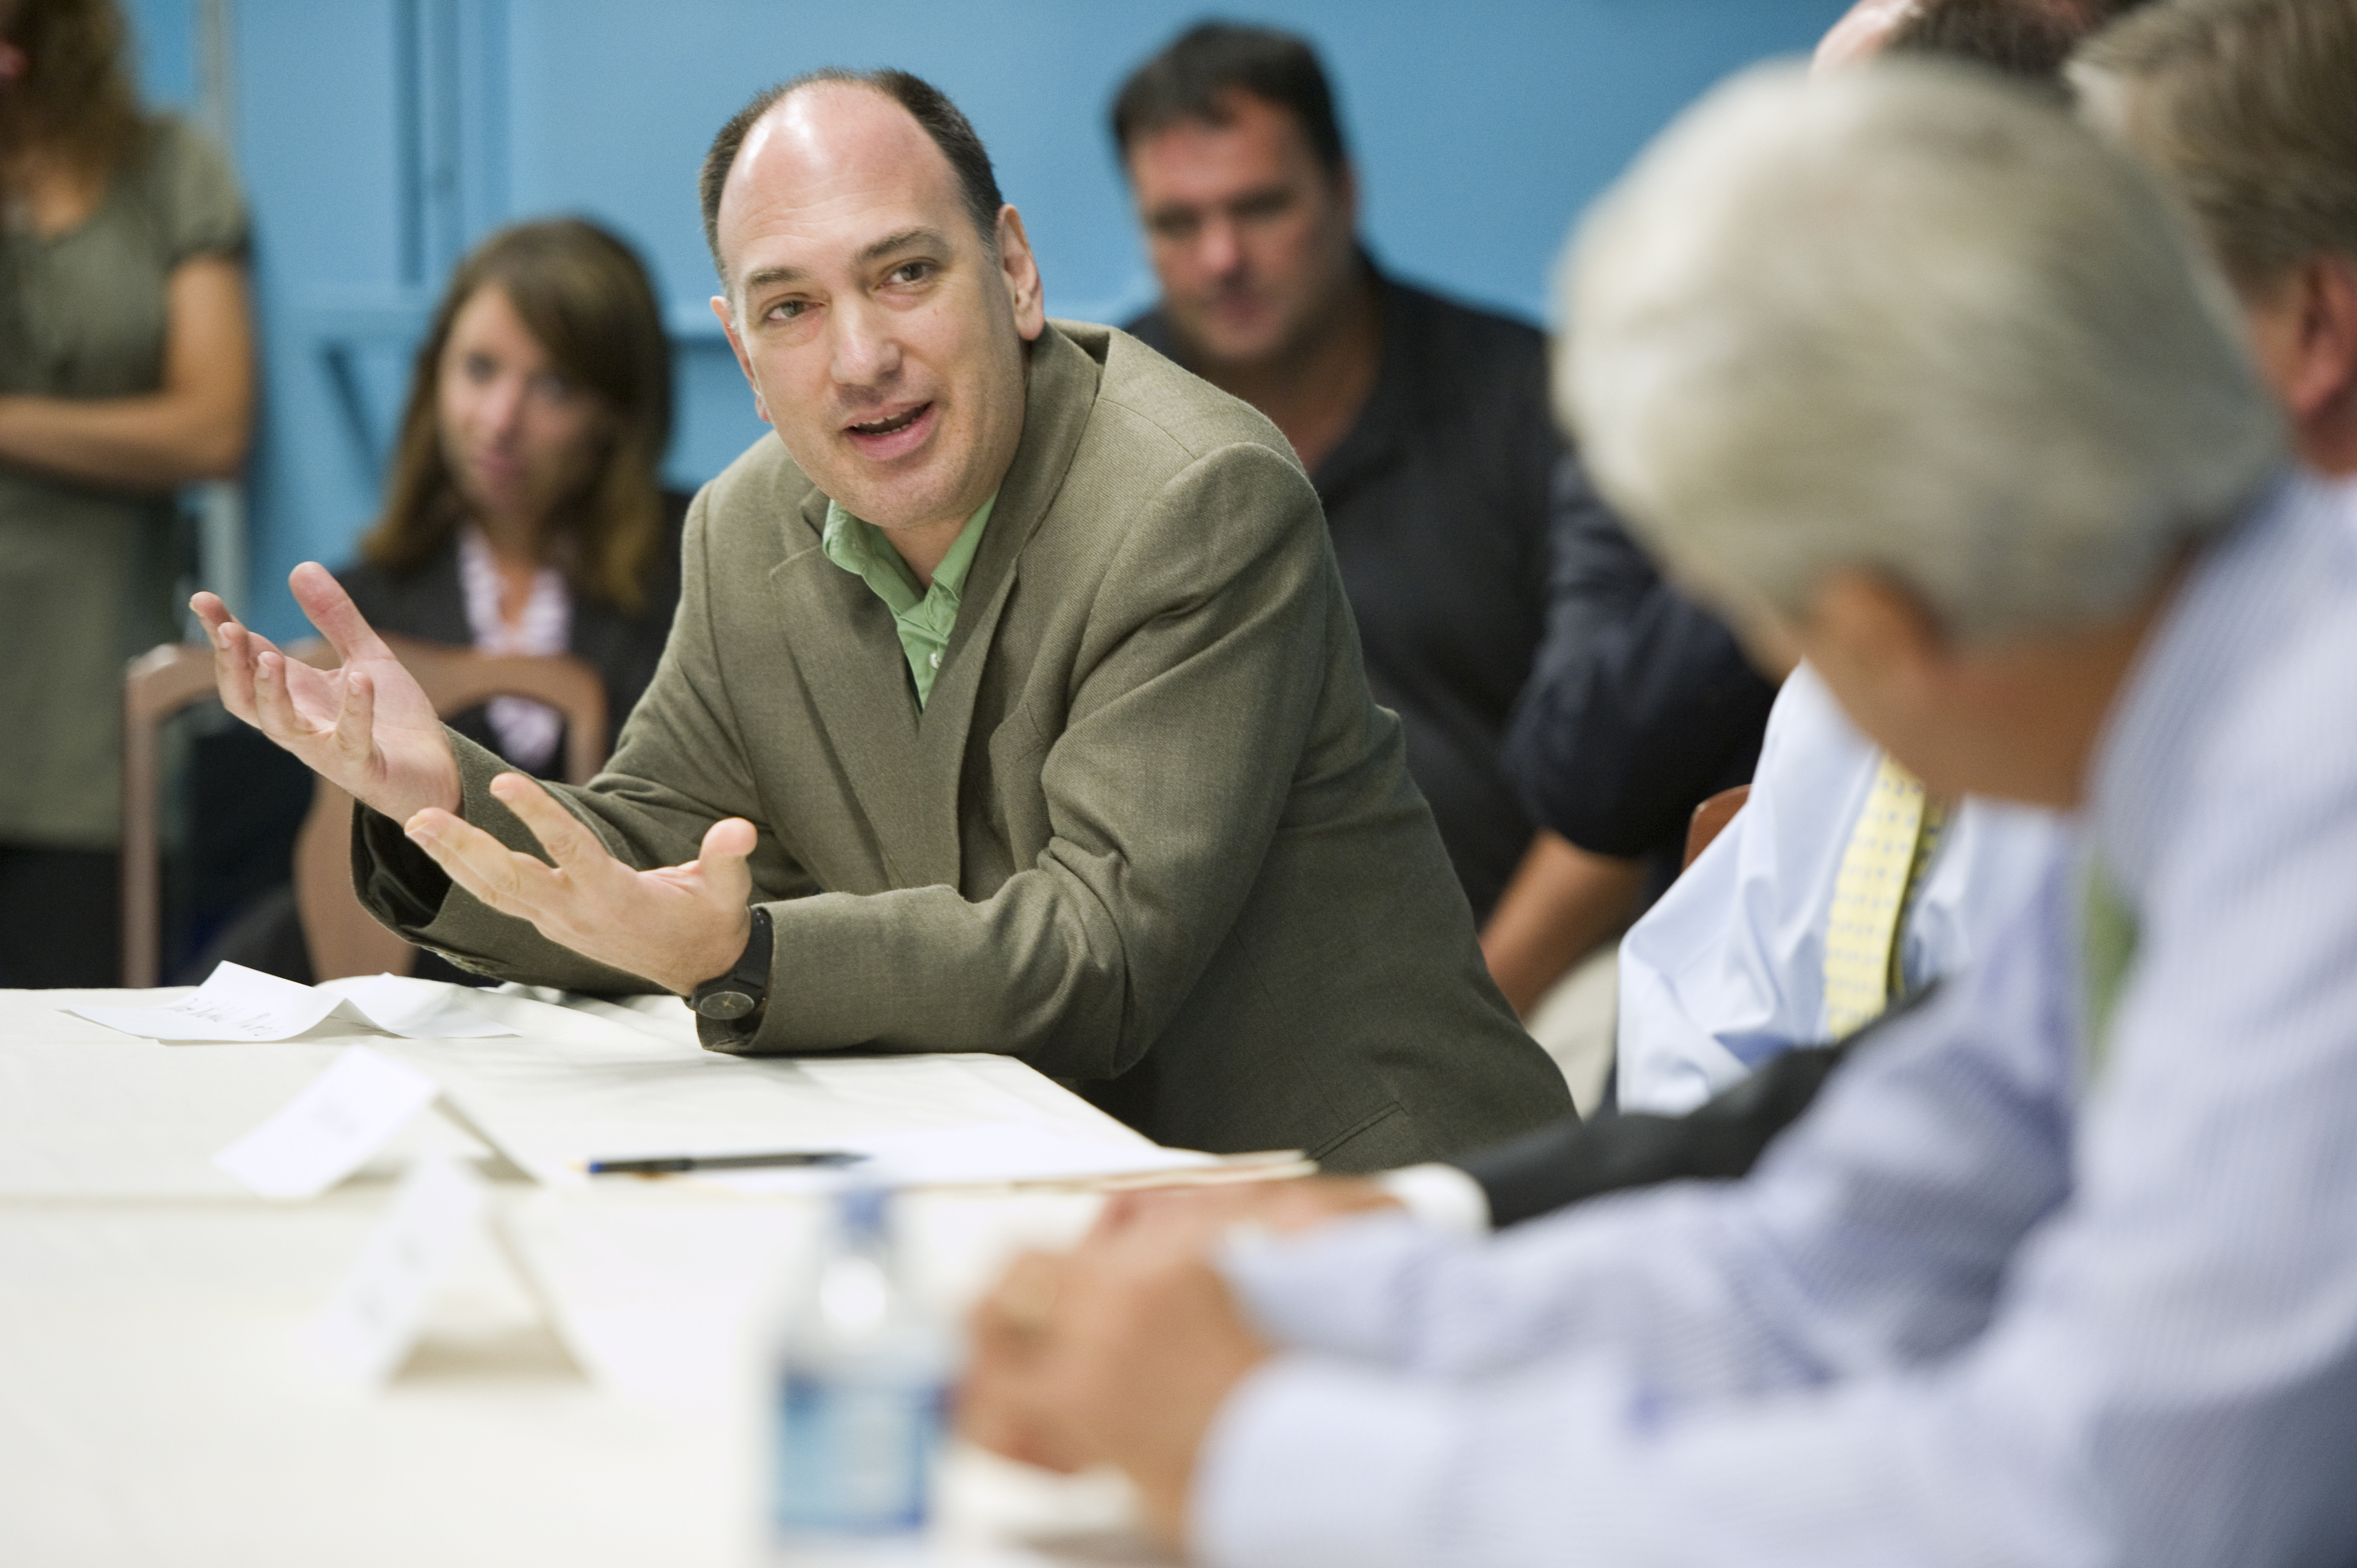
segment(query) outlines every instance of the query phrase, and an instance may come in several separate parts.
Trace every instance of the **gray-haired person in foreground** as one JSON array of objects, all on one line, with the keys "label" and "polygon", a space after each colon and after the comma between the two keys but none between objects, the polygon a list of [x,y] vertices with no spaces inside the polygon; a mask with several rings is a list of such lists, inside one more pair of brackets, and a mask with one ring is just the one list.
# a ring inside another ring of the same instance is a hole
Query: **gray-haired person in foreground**
[{"label": "gray-haired person in foreground", "polygon": [[1744,1182],[1638,1193],[1473,1242],[1382,1215],[1285,1241],[1189,1234],[1193,1210],[1149,1207],[1067,1256],[1022,1259],[981,1311],[966,1424],[1000,1450],[1063,1466],[1109,1459],[1135,1477],[1153,1520],[1201,1560],[1221,1564],[1489,1564],[1561,1559],[1706,1564],[2345,1563],[2357,1555],[2357,1233],[2344,1220],[2357,1197],[2357,727],[2320,717],[2357,712],[2357,540],[2343,496],[2287,466],[2284,428],[2201,246],[2149,177],[2050,104],[1946,68],[1891,61],[1816,84],[1781,70],[1746,77],[1680,122],[1595,212],[1566,273],[1558,393],[1607,491],[1672,565],[1756,639],[1797,646],[1862,727],[1931,786],[2079,810],[2085,830],[1980,966],[1884,1032]]}]

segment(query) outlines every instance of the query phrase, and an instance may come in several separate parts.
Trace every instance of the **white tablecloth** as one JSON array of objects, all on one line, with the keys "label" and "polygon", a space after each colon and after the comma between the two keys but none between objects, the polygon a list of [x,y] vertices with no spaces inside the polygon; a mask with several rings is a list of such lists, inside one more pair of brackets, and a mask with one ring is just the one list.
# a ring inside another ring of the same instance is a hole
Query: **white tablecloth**
[{"label": "white tablecloth", "polygon": [[[58,1012],[77,999],[149,1003],[172,993],[0,993],[0,1563],[14,1564],[388,1564],[738,1565],[757,1555],[758,1366],[782,1284],[807,1253],[816,1212],[806,1199],[736,1194],[687,1182],[548,1186],[494,1161],[494,1227],[435,1305],[418,1351],[387,1389],[364,1394],[335,1386],[302,1353],[302,1335],[382,1213],[399,1165],[418,1150],[484,1154],[469,1108],[529,1153],[634,1133],[632,1078],[653,1134],[764,1138],[1018,1121],[1071,1137],[1136,1138],[1048,1079],[1006,1058],[915,1058],[770,1064],[709,1061],[741,1088],[737,1125],[714,1129],[643,1066],[686,1050],[684,1012],[557,1008],[519,996],[482,1004],[524,1034],[508,1041],[405,1042],[333,1026],[284,1045],[162,1046]],[[267,1117],[346,1045],[361,1040],[437,1074],[462,1113],[431,1116],[351,1182],[307,1205],[265,1204],[211,1169],[208,1156]],[[1125,1500],[1107,1479],[1064,1483],[963,1454],[952,1458],[941,1541],[926,1560],[939,1564],[1145,1562],[1121,1528]],[[918,1289],[945,1307],[966,1300],[1017,1246],[1066,1241],[1088,1222],[1096,1199],[1076,1192],[938,1191],[902,1199]],[[561,1062],[598,1122],[591,1133],[533,1115]]]}]

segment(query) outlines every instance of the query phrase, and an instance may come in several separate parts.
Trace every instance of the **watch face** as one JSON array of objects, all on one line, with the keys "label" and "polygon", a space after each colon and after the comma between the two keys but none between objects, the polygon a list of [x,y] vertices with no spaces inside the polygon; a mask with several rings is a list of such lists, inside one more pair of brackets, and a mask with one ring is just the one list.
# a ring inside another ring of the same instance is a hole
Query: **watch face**
[{"label": "watch face", "polygon": [[743,1017],[754,1009],[756,999],[746,992],[736,990],[723,990],[703,997],[695,1003],[695,1011],[704,1016],[721,1022],[730,1022]]}]

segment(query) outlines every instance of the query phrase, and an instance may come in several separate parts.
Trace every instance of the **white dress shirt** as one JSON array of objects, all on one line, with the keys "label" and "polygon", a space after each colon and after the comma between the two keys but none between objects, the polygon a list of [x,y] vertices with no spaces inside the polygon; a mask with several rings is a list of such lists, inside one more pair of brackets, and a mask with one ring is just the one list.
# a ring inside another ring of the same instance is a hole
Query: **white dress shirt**
[{"label": "white dress shirt", "polygon": [[[562,574],[553,566],[541,566],[517,620],[508,621],[500,612],[501,579],[497,559],[481,532],[468,523],[459,530],[460,579],[467,618],[475,650],[487,654],[540,656],[561,654],[568,650],[571,622],[570,595]],[[487,703],[488,718],[503,759],[529,772],[544,772],[554,758],[563,735],[563,717],[554,707],[528,699],[501,694]]]},{"label": "white dress shirt", "polygon": [[[1618,1100],[1621,1110],[1683,1115],[1786,1048],[1827,1039],[1823,989],[1825,940],[1835,881],[1852,830],[1874,787],[1881,753],[1847,719],[1814,671],[1803,663],[1786,682],[1771,712],[1751,790],[1742,811],[1627,935],[1619,952]],[[2026,901],[2066,828],[2052,812],[1969,799],[1953,811],[1900,931],[1899,967],[1907,993],[1959,971],[1985,948],[1994,926]]]},{"label": "white dress shirt", "polygon": [[2028,906],[1966,972],[1858,1054],[1747,1181],[1626,1193],[1478,1241],[1383,1218],[1231,1250],[1226,1273],[1256,1326],[1286,1349],[1237,1387],[1205,1441],[1189,1508],[1200,1556],[1221,1568],[1470,1568],[1531,1562],[1865,1568],[1896,1564],[2269,1565],[2357,1562],[2357,534],[2320,487],[2295,481],[2195,564],[2139,655],[2098,745],[2085,836],[2141,933],[2093,1073],[2080,966],[2082,851],[2059,850]]}]

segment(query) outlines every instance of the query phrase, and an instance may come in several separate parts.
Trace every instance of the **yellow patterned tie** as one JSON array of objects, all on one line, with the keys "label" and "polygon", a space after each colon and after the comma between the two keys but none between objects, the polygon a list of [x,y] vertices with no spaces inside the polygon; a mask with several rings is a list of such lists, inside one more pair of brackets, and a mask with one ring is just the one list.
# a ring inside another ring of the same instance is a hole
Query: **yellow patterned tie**
[{"label": "yellow patterned tie", "polygon": [[1838,869],[1825,940],[1823,985],[1826,1032],[1833,1040],[1846,1037],[1881,1014],[1900,987],[1898,933],[1911,893],[1932,858],[1944,818],[1939,805],[1927,805],[1922,784],[1884,754],[1864,810],[1855,825]]}]

